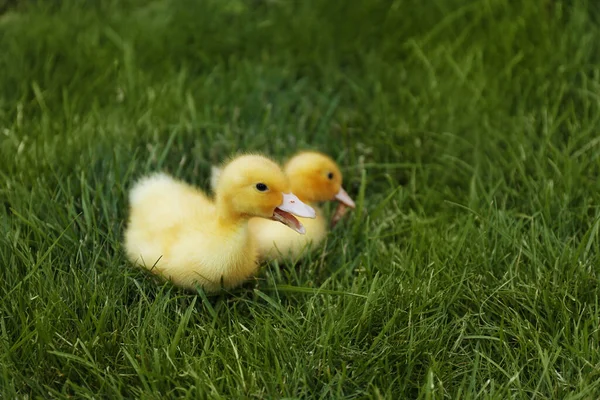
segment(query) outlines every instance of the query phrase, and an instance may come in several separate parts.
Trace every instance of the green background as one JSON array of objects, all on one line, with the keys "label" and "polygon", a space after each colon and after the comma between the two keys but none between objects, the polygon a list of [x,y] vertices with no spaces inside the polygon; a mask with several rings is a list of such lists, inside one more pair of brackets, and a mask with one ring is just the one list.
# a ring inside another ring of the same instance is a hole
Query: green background
[{"label": "green background", "polygon": [[[594,1],[418,0],[288,1],[232,0],[76,1],[6,1],[0,19],[0,391],[2,396],[190,398],[597,398],[600,394],[599,213],[600,13]],[[281,161],[303,148],[327,152],[341,164],[347,190],[359,204],[314,253],[294,265],[265,264],[258,277],[232,293],[211,297],[183,292],[131,266],[123,256],[122,236],[127,216],[127,189],[142,174],[162,169],[206,189],[211,165],[239,151],[261,151]]]}]

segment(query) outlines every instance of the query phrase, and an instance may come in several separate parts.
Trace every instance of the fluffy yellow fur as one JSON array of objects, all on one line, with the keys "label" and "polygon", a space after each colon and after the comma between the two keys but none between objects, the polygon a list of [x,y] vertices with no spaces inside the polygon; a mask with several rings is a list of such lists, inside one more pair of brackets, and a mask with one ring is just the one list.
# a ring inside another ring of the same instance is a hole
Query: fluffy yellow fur
[{"label": "fluffy yellow fur", "polygon": [[314,203],[333,200],[342,186],[342,175],[336,163],[326,155],[316,152],[303,152],[296,155],[287,162],[284,168],[286,174],[290,180],[292,190],[300,200],[314,208],[317,214],[316,219],[298,218],[305,227],[306,235],[294,235],[294,232],[281,225],[268,220],[252,218],[249,223],[250,232],[256,243],[260,259],[296,259],[309,249],[320,243],[325,237],[327,233],[327,222],[322,212]]},{"label": "fluffy yellow fur", "polygon": [[[282,261],[288,259],[297,259],[305,252],[313,248],[323,240],[327,233],[326,219],[321,211],[313,204],[306,202],[315,209],[317,215],[315,219],[297,218],[304,226],[306,230],[306,234],[302,235],[293,235],[294,232],[284,226],[273,221],[255,218],[252,218],[249,223],[249,228],[252,236],[256,244],[259,258],[263,260],[277,260]],[[288,231],[292,231],[291,235]]]},{"label": "fluffy yellow fur", "polygon": [[[290,192],[288,181],[281,169],[275,163],[261,156],[249,155],[237,158],[223,168],[216,190],[216,201],[212,201],[199,190],[162,173],[152,175],[137,182],[130,194],[130,217],[125,236],[125,248],[129,260],[170,280],[176,285],[186,288],[193,288],[198,284],[208,291],[235,287],[254,274],[257,268],[257,250],[248,229],[248,218],[253,217],[271,218],[275,208],[281,204],[284,193]],[[255,188],[258,181],[270,187],[267,192],[260,192]],[[294,234],[302,236],[281,224],[273,222]]]}]

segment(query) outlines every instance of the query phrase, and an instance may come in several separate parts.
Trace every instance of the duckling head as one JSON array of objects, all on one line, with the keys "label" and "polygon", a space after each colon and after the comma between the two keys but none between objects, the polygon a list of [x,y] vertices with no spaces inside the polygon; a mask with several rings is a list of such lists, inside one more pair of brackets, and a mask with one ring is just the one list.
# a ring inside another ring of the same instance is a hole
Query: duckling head
[{"label": "duckling head", "polygon": [[277,164],[265,157],[258,155],[245,155],[236,158],[223,167],[216,184],[216,199],[219,209],[227,215],[242,218],[260,217],[279,221],[299,233],[304,234],[306,229],[295,216],[310,218],[316,218],[315,210],[304,203],[290,191],[290,187],[288,179]]},{"label": "duckling head", "polygon": [[355,203],[343,188],[342,185],[343,178],[340,170],[336,163],[329,157],[321,153],[315,152],[302,152],[290,159],[285,166],[285,171],[287,175],[292,183],[292,189],[299,197],[308,202],[319,202],[332,200],[336,200],[351,208],[355,208]]}]

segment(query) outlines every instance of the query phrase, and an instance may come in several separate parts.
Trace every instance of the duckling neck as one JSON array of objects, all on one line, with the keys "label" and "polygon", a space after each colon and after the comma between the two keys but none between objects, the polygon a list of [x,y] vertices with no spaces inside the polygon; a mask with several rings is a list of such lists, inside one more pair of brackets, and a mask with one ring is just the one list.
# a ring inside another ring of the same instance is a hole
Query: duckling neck
[{"label": "duckling neck", "polygon": [[303,179],[299,178],[294,179],[290,178],[292,181],[291,189],[292,193],[298,197],[302,202],[309,205],[319,203],[320,201],[318,194],[311,186],[310,183]]},{"label": "duckling neck", "polygon": [[320,201],[316,200],[311,196],[307,196],[300,194],[296,194],[296,192],[293,192],[302,202],[314,208],[319,202]]},{"label": "duckling neck", "polygon": [[292,188],[292,193],[297,196],[299,200],[306,204],[313,203],[315,203],[311,197],[312,196],[305,194],[303,188],[297,187],[299,188],[293,187]]},{"label": "duckling neck", "polygon": [[217,220],[220,226],[225,227],[240,227],[247,226],[248,218],[246,218],[242,215],[233,211],[227,204],[222,201],[217,201]]}]

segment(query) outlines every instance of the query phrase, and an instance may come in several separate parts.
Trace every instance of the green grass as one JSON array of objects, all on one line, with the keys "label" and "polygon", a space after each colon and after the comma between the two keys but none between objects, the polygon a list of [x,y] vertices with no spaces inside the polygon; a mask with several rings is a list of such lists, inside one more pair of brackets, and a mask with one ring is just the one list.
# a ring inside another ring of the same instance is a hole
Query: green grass
[{"label": "green grass", "polygon": [[[0,397],[379,398],[551,398],[592,399],[600,397],[600,247],[597,234],[600,226],[600,12],[593,1],[417,0],[290,1],[130,0],[122,1],[7,2],[0,29]],[[308,147],[329,153],[342,164],[347,189],[360,206],[335,228],[321,248],[296,265],[265,264],[258,277],[234,292],[213,297],[185,293],[131,266],[125,259],[121,240],[127,213],[127,190],[136,178],[150,171],[165,170],[207,189],[210,165],[240,150],[262,151],[279,160]]]}]

